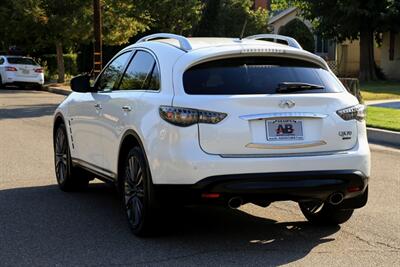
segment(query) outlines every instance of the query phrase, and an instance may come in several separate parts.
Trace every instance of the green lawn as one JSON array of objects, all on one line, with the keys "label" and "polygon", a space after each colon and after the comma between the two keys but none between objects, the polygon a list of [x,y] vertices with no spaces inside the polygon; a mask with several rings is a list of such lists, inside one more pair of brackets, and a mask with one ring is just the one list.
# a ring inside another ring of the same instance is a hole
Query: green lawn
[{"label": "green lawn", "polygon": [[364,101],[373,100],[399,99],[400,99],[400,82],[390,81],[373,81],[371,82],[365,82],[360,84],[361,90],[361,94]]},{"label": "green lawn", "polygon": [[400,111],[399,109],[395,109],[369,106],[367,109],[367,126],[384,129],[398,131],[400,131]]}]

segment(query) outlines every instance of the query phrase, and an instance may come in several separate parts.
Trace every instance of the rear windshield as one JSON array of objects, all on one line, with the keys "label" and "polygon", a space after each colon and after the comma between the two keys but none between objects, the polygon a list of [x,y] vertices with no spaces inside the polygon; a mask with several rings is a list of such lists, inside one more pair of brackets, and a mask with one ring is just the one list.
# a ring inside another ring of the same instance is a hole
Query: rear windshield
[{"label": "rear windshield", "polygon": [[10,64],[33,65],[38,65],[34,60],[30,58],[14,57],[8,57],[7,60]]},{"label": "rear windshield", "polygon": [[237,57],[212,61],[199,64],[189,69],[184,73],[183,78],[184,89],[187,94],[200,95],[265,94],[274,94],[283,93],[278,88],[286,84],[306,84],[317,85],[307,89],[295,90],[291,90],[290,93],[316,93],[341,92],[343,87],[334,77],[331,73],[314,64],[299,60],[279,57]]}]

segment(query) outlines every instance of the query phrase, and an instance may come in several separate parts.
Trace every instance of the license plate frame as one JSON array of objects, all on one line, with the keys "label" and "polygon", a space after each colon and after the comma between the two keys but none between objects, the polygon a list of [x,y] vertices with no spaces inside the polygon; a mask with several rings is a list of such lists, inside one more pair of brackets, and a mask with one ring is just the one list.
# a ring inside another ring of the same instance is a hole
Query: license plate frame
[{"label": "license plate frame", "polygon": [[26,69],[22,69],[22,74],[27,75],[31,74],[30,73],[30,71]]},{"label": "license plate frame", "polygon": [[303,124],[303,120],[295,119],[277,119],[273,120],[265,120],[266,133],[266,137],[268,141],[289,141],[304,140]]}]

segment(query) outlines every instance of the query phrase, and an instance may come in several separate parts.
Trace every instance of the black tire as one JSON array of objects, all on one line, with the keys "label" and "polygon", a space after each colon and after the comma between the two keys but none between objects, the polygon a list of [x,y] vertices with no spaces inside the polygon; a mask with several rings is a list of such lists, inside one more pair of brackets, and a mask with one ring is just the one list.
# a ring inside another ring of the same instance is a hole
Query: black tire
[{"label": "black tire", "polygon": [[65,125],[62,122],[58,127],[55,132],[54,141],[54,160],[56,176],[58,185],[61,190],[65,192],[82,190],[87,188],[89,181],[88,174],[81,169],[72,165],[71,157],[68,142]]},{"label": "black tire", "polygon": [[310,201],[308,202],[300,202],[299,205],[301,210],[303,214],[310,223],[321,225],[338,225],[348,221],[351,217],[355,209],[339,209],[332,205],[328,203],[324,203],[319,201]]},{"label": "black tire", "polygon": [[1,74],[0,77],[0,89],[4,89],[5,85],[4,83],[3,85]]},{"label": "black tire", "polygon": [[121,180],[122,191],[123,195],[122,199],[124,211],[127,217],[128,223],[131,230],[136,236],[144,237],[154,235],[157,229],[155,223],[157,220],[158,211],[154,195],[153,185],[152,185],[150,172],[146,162],[144,154],[140,147],[135,146],[131,149],[125,159],[123,169]]},{"label": "black tire", "polygon": [[33,89],[37,91],[42,91],[43,87],[41,84],[36,84],[38,85],[34,85]]}]

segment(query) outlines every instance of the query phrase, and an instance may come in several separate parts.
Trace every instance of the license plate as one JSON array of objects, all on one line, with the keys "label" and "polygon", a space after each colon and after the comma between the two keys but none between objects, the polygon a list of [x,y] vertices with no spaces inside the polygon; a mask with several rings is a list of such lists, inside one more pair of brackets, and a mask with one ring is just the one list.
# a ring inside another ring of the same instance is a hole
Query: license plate
[{"label": "license plate", "polygon": [[23,69],[22,72],[22,74],[29,74],[29,70],[27,70]]},{"label": "license plate", "polygon": [[288,120],[284,119],[282,120],[267,120],[266,123],[267,141],[293,140],[304,140],[303,133],[302,120]]}]

